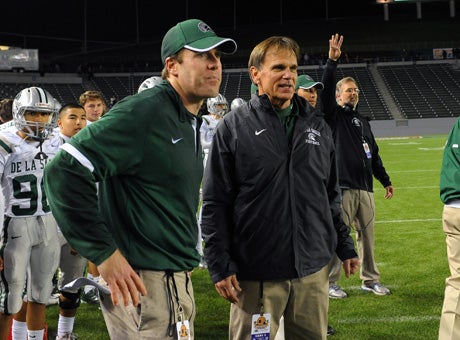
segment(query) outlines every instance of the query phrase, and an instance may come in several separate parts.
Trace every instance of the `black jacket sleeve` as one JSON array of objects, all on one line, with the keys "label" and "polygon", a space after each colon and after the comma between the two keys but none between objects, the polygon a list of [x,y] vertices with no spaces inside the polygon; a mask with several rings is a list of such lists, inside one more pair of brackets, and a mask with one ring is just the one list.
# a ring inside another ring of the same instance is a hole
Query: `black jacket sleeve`
[{"label": "black jacket sleeve", "polygon": [[370,124],[369,126],[369,130],[371,134],[372,142],[373,145],[372,150],[372,172],[374,176],[383,186],[384,187],[391,186],[392,184],[390,180],[390,178],[383,164],[383,162],[379,154],[379,148],[371,129]]},{"label": "black jacket sleeve", "polygon": [[322,81],[324,85],[324,88],[321,93],[321,97],[322,109],[325,115],[325,118],[328,123],[334,119],[335,109],[337,105],[335,94],[336,87],[335,74],[337,66],[337,62],[330,59],[328,59],[322,75]]},{"label": "black jacket sleeve", "polygon": [[[344,223],[341,211],[341,196],[338,184],[338,172],[336,166],[332,166],[329,182],[330,189],[329,190],[329,197],[331,212],[337,235],[336,255],[343,261],[347,259],[358,257],[358,255],[355,250],[354,242],[350,234],[351,228]],[[335,152],[332,157],[333,157],[331,164],[336,165]]]}]

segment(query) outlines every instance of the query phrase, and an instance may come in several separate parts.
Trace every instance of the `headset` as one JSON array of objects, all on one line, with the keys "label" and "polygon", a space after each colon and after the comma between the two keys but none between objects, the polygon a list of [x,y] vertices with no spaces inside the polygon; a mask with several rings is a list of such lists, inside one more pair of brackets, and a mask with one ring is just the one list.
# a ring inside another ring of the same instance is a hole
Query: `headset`
[{"label": "headset", "polygon": [[352,105],[349,103],[345,103],[342,107],[343,110],[347,113],[351,113],[355,111],[353,105]]}]

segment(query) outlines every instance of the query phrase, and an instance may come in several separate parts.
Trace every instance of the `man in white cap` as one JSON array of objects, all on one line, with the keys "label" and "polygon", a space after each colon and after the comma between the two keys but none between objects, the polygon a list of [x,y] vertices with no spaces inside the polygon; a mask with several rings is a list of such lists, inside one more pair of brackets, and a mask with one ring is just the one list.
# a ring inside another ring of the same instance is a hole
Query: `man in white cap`
[{"label": "man in white cap", "polygon": [[[234,53],[237,46],[233,39],[219,37],[203,20],[191,19],[179,23],[167,32],[162,41],[161,56],[164,67],[162,73],[163,82],[148,90],[126,98],[118,103],[96,124],[90,125],[62,146],[55,159],[45,167],[45,186],[51,208],[66,239],[77,252],[96,264],[104,282],[111,291],[110,295],[100,294],[101,307],[111,339],[162,339],[181,338],[194,339],[193,323],[196,311],[190,274],[191,270],[198,265],[200,257],[196,249],[198,234],[196,214],[203,171],[203,159],[199,136],[201,118],[197,115],[204,99],[218,95],[222,77],[221,53]],[[126,120],[127,116],[135,113],[136,119]],[[99,199],[96,193],[96,182],[99,182]],[[131,138],[131,132],[135,131],[135,137]]]}]

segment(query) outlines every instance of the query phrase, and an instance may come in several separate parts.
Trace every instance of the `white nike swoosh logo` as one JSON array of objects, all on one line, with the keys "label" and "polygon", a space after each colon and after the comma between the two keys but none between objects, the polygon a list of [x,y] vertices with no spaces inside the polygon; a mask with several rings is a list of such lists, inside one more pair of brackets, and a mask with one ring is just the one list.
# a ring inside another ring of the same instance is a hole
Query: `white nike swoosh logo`
[{"label": "white nike swoosh logo", "polygon": [[265,129],[261,129],[263,130],[255,131],[255,134],[256,136],[259,135],[265,131],[267,130]]},{"label": "white nike swoosh logo", "polygon": [[171,140],[173,144],[175,144],[182,140],[184,138],[180,138],[176,139],[172,138]]}]

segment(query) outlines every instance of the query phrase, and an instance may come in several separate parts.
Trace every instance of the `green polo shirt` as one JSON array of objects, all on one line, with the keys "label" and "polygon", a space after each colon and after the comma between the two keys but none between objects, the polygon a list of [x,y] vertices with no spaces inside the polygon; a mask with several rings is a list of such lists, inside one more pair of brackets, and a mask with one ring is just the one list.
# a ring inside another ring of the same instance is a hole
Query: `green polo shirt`
[{"label": "green polo shirt", "polygon": [[297,107],[292,101],[290,106],[284,109],[275,109],[275,111],[280,119],[284,127],[286,135],[287,135],[289,141],[291,141],[292,137],[292,133],[294,129],[295,123],[297,119],[299,112]]}]

